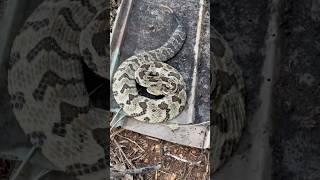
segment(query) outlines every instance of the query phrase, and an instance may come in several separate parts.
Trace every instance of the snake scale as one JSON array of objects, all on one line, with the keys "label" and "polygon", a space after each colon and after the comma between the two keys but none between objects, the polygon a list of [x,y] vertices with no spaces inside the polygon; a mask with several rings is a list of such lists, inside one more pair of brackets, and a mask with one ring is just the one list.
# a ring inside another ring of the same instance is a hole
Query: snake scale
[{"label": "snake scale", "polygon": [[[186,86],[182,76],[175,68],[163,62],[168,60],[175,56],[180,50],[183,45],[186,38],[185,28],[175,13],[171,12],[178,24],[176,28],[168,40],[159,48],[134,55],[125,60],[118,68],[113,77],[112,90],[116,101],[124,111],[130,116],[138,120],[150,123],[156,123],[168,121],[179,115],[183,110],[186,104]],[[146,88],[148,93],[157,96],[163,96],[162,98],[156,99],[149,98],[139,94],[139,92],[137,84]]]},{"label": "snake scale", "polygon": [[[106,140],[107,136],[107,116],[106,112],[91,105],[84,81],[83,66],[84,61],[90,69],[102,77],[107,78],[107,61],[109,57],[107,57],[107,31],[104,27],[108,20],[107,2],[103,0],[45,0],[37,7],[27,19],[15,39],[11,49],[8,67],[8,90],[13,111],[21,127],[28,137],[33,145],[41,148],[42,154],[60,170],[75,176],[79,179],[107,179],[106,170],[109,166]],[[101,131],[106,135],[101,137]]]},{"label": "snake scale", "polygon": [[216,172],[230,157],[235,149],[241,137],[242,131],[245,125],[246,116],[245,115],[244,90],[245,87],[241,69],[239,67],[235,62],[233,58],[233,54],[231,49],[221,35],[217,32],[212,25],[210,28],[210,39],[211,47],[210,58],[211,74],[210,78],[211,88],[211,94],[210,98],[211,104],[210,121],[211,125],[210,144],[210,161],[213,163],[212,172]]}]

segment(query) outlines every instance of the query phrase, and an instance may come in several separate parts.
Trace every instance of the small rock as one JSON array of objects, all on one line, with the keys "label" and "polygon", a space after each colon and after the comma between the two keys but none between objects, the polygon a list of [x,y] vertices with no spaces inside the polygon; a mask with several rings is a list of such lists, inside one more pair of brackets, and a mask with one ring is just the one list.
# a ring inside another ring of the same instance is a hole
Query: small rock
[{"label": "small rock", "polygon": [[175,174],[171,174],[169,178],[167,179],[171,180],[175,180],[177,175]]},{"label": "small rock", "polygon": [[168,150],[168,146],[166,145],[164,145],[163,150],[165,152],[169,151]]},{"label": "small rock", "polygon": [[159,144],[158,143],[155,147],[155,151],[158,153],[160,153],[160,148],[161,148]]}]

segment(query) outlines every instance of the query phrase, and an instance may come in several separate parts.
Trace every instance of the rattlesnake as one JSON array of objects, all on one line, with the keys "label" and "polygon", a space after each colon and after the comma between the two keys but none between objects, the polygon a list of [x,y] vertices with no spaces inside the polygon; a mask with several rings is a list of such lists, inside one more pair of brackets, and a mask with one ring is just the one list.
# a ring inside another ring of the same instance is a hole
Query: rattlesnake
[{"label": "rattlesnake", "polygon": [[[134,55],[125,60],[118,68],[113,77],[112,91],[116,101],[124,111],[128,115],[138,120],[151,123],[165,122],[179,115],[183,110],[186,104],[186,87],[182,76],[174,67],[162,62],[169,60],[177,54],[183,45],[186,38],[185,28],[175,13],[171,11],[178,24],[175,30],[169,39],[159,48]],[[148,93],[157,96],[163,96],[162,98],[154,99],[140,95],[138,91],[137,84],[146,87]]]},{"label": "rattlesnake", "polygon": [[[8,90],[14,114],[23,130],[30,138],[32,144],[41,148],[42,154],[60,170],[76,176],[80,179],[106,179],[106,169],[109,165],[106,142],[107,136],[107,120],[108,116],[105,111],[93,107],[89,101],[88,93],[85,86],[82,65],[82,60],[96,73],[106,78],[108,77],[107,62],[107,46],[109,42],[105,41],[108,31],[104,27],[108,20],[107,8],[108,4],[105,0],[44,0],[33,12],[26,21],[13,42],[8,67]],[[101,132],[106,135],[101,138]]]},{"label": "rattlesnake", "polygon": [[210,41],[212,46],[212,50],[210,55],[211,59],[211,78],[210,76],[212,92],[211,93],[211,103],[210,122],[212,127],[211,130],[210,159],[213,165],[213,172],[217,171],[228,159],[231,155],[240,139],[245,124],[245,120],[244,89],[244,82],[242,76],[242,72],[238,65],[233,61],[233,54],[231,49],[221,35],[211,25],[210,30]]},{"label": "rattlesnake", "polygon": [[[13,43],[11,51],[8,69],[8,89],[13,111],[21,127],[30,138],[33,145],[41,147],[43,155],[61,170],[65,171],[82,179],[107,179],[105,170],[108,165],[105,139],[99,139],[96,135],[96,131],[107,127],[107,115],[102,111],[91,106],[84,82],[81,61],[84,60],[89,67],[98,74],[108,78],[106,64],[102,63],[105,58],[104,48],[99,42],[102,34],[99,25],[108,15],[105,10],[107,3],[103,0],[74,0],[66,1],[46,0],[35,10],[27,20]],[[172,36],[164,45],[157,49],[132,56],[121,64],[113,79],[113,90],[117,101],[127,113],[142,121],[157,122],[169,120],[178,115],[184,108],[186,100],[185,84],[181,75],[173,68],[166,64],[156,61],[166,61],[175,55],[183,45],[186,35],[181,23],[178,19],[178,25]],[[245,117],[243,93],[244,85],[239,67],[233,62],[231,50],[221,36],[213,29],[210,36],[213,44],[211,84],[213,88],[211,109],[211,123],[213,127],[211,134],[211,159],[214,165],[212,170],[216,171],[228,158],[239,140],[245,121]],[[130,88],[136,80],[141,84],[148,73],[144,73],[143,68],[156,71],[146,79],[153,81],[161,79],[165,85],[160,87],[156,84],[148,83],[152,87],[147,90],[152,94],[158,95],[164,91],[168,96],[156,103],[149,99],[140,97],[136,88]],[[176,77],[175,82],[166,83],[169,76]],[[101,177],[91,178],[97,171]],[[163,77],[155,78],[162,73]],[[173,85],[165,89],[166,85]],[[169,95],[172,91],[176,95]]]},{"label": "rattlesnake", "polygon": [[[181,47],[186,37],[183,26],[178,18],[176,17],[178,25],[172,36],[164,45],[157,49],[135,55],[125,60],[119,67],[113,78],[113,92],[116,100],[127,114],[141,121],[146,121],[150,123],[164,122],[177,116],[182,110],[186,102],[185,85],[181,76],[175,69],[166,64],[157,62],[158,61],[166,61],[175,55]],[[210,150],[211,160],[213,163],[213,172],[216,172],[226,161],[231,155],[240,139],[245,123],[244,84],[241,70],[233,59],[233,54],[231,49],[221,35],[211,26],[210,36],[213,47],[212,55],[210,53],[211,61],[211,71],[210,84],[212,88],[211,99],[211,111],[210,116],[212,129]],[[137,88],[136,82],[145,86],[150,94],[160,95],[158,83],[161,85],[166,83],[171,71],[177,78],[175,84],[181,84],[179,90],[179,103],[170,108],[171,104],[178,101],[173,99],[174,95],[165,96],[165,98],[154,100],[139,95]],[[176,41],[177,45],[171,44]],[[163,76],[158,78],[162,72]],[[170,51],[164,53],[162,51]],[[166,81],[159,82],[164,79]],[[148,74],[153,72],[155,74]]]}]

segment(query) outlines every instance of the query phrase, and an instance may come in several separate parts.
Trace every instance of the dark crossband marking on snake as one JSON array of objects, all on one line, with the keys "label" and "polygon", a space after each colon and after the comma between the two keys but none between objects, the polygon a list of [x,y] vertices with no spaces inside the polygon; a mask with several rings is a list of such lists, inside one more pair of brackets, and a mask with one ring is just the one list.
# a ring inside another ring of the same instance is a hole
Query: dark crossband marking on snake
[{"label": "dark crossband marking on snake", "polygon": [[240,139],[245,123],[246,118],[245,114],[244,91],[245,88],[241,70],[233,59],[233,54],[231,49],[221,35],[211,25],[210,35],[210,39],[212,50],[210,55],[211,65],[210,69],[211,73],[210,79],[211,83],[211,107],[210,118],[212,129],[211,135],[210,154],[210,158],[213,163],[212,172],[216,172],[231,156],[235,150]]},{"label": "dark crossband marking on snake", "polygon": [[[118,68],[113,77],[112,89],[116,101],[128,115],[138,120],[151,123],[158,123],[167,121],[172,119],[179,115],[185,107],[187,98],[186,91],[186,86],[182,76],[176,69],[164,62],[174,57],[179,52],[183,45],[186,38],[185,28],[175,13],[172,13],[178,25],[168,40],[159,48],[134,55],[125,60]],[[148,93],[157,96],[162,95],[165,97],[158,99],[153,99],[138,94],[138,89],[136,83],[146,88]]]},{"label": "dark crossband marking on snake", "polygon": [[[106,172],[109,165],[106,142],[107,136],[107,115],[105,111],[93,107],[89,101],[89,96],[84,83],[84,76],[82,68],[82,60],[95,73],[105,78],[109,77],[107,66],[108,54],[107,49],[108,43],[106,39],[108,32],[102,27],[108,22],[107,13],[108,3],[104,0],[44,0],[26,20],[15,39],[11,49],[8,72],[8,90],[13,111],[19,124],[34,146],[40,146],[43,155],[60,170],[75,176],[79,179],[86,180],[90,179],[101,180],[106,179]],[[103,138],[101,134],[106,134]]]}]

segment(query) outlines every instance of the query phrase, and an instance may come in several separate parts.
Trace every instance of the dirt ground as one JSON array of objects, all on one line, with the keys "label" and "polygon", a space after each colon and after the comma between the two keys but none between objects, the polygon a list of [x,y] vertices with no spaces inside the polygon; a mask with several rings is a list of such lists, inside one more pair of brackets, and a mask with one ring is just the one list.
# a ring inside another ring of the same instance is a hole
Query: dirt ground
[{"label": "dirt ground", "polygon": [[111,162],[117,169],[121,170],[122,168],[131,169],[152,166],[160,164],[161,168],[158,170],[146,173],[146,174],[134,176],[134,179],[162,179],[166,180],[185,179],[195,180],[208,179],[209,175],[209,160],[208,151],[179,145],[143,135],[122,129],[118,129],[111,132],[110,152],[110,158]]}]

